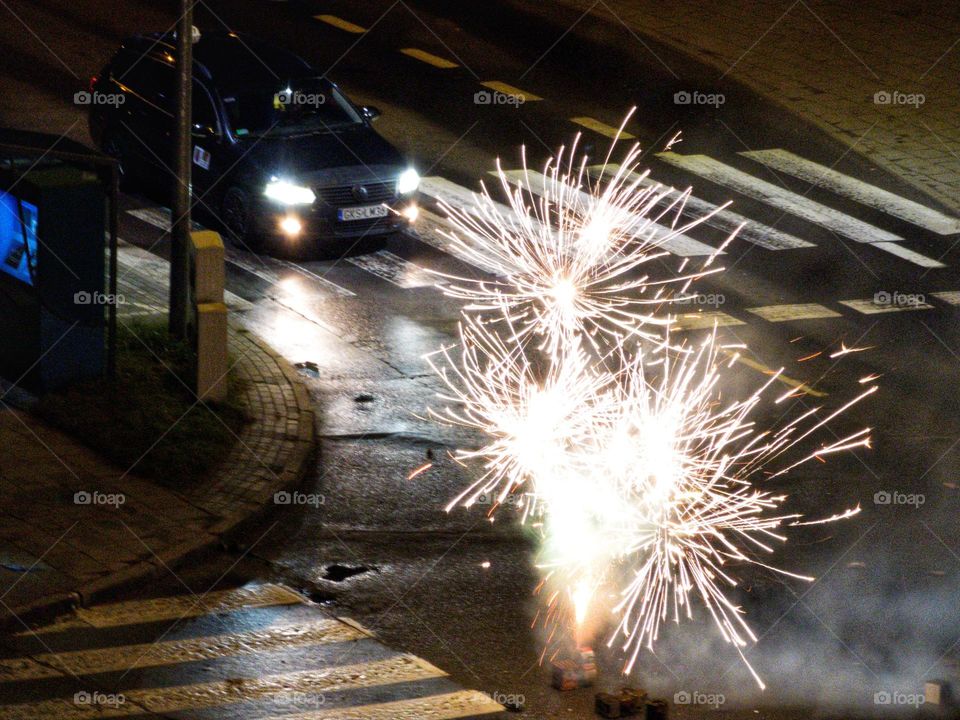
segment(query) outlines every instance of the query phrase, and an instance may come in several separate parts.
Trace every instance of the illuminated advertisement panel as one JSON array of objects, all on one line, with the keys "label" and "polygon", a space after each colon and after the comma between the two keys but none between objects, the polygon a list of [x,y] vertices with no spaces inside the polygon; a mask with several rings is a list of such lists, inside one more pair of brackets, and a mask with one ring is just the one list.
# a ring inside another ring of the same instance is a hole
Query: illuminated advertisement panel
[{"label": "illuminated advertisement panel", "polygon": [[37,264],[37,234],[38,211],[37,207],[6,192],[0,191],[0,270],[27,284],[32,286]]}]

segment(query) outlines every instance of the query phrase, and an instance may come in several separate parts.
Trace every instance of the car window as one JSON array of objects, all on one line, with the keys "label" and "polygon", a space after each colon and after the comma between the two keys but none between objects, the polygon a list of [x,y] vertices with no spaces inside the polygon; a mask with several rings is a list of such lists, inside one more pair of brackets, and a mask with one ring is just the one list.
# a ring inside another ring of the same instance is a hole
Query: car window
[{"label": "car window", "polygon": [[263,135],[268,132],[279,135],[290,135],[319,132],[334,132],[362,124],[363,120],[348,100],[328,81],[317,78],[305,78],[286,81],[267,86],[244,87],[231,92],[222,92],[222,99],[233,131],[238,137]]},{"label": "car window", "polygon": [[148,57],[145,57],[134,63],[127,69],[118,71],[114,76],[115,80],[148,102],[171,114],[174,101],[175,74],[172,67]]},{"label": "car window", "polygon": [[193,84],[192,107],[192,121],[195,130],[208,130],[214,133],[219,132],[217,117],[212,98],[204,86],[194,80]]}]

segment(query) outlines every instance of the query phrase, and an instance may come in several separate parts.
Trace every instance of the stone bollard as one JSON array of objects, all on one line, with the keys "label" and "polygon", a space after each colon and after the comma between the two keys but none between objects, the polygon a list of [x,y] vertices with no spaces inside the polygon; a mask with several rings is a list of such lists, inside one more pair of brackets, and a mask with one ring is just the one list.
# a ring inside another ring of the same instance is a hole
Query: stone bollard
[{"label": "stone bollard", "polygon": [[220,235],[212,230],[190,232],[190,288],[191,336],[195,352],[196,372],[196,394],[204,401],[221,401],[226,398],[228,365],[227,358],[227,309],[223,301],[225,280],[224,257],[224,247]]}]

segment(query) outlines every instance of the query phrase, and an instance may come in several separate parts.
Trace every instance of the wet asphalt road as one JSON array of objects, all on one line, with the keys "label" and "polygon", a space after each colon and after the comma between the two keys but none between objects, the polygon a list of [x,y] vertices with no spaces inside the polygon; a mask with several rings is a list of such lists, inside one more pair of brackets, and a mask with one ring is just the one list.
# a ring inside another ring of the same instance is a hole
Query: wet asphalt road
[{"label": "wet asphalt road", "polygon": [[[777,485],[791,496],[787,509],[819,517],[861,503],[863,514],[848,523],[793,529],[789,546],[777,547],[772,563],[819,579],[811,584],[750,569],[738,594],[760,641],[745,651],[770,686],[761,694],[731,647],[721,642],[704,618],[666,629],[655,654],[644,654],[631,681],[671,698],[677,691],[723,694],[731,716],[797,717],[850,705],[871,716],[876,692],[916,692],[924,679],[947,673],[942,661],[960,635],[960,546],[957,542],[958,334],[957,307],[937,302],[933,311],[864,315],[848,309],[831,318],[771,323],[750,315],[745,308],[786,303],[821,303],[842,311],[839,300],[871,297],[878,291],[920,293],[960,289],[952,241],[761,168],[756,174],[908,238],[912,248],[949,266],[930,272],[738,195],[736,211],[812,242],[817,247],[776,253],[735,241],[723,263],[729,271],[702,283],[702,292],[724,295],[723,311],[745,321],[719,334],[749,344],[754,362],[785,371],[828,395],[789,401],[794,414],[815,403],[835,406],[858,391],[860,377],[880,374],[881,391],[837,425],[837,435],[867,425],[876,437],[873,449],[806,466]],[[339,258],[295,263],[259,258],[237,250],[228,269],[229,289],[254,304],[242,321],[299,365],[319,410],[320,457],[303,490],[319,504],[279,509],[235,549],[144,592],[205,588],[232,566],[222,584],[254,578],[285,580],[371,628],[387,643],[429,659],[469,688],[524,696],[530,718],[587,717],[593,700],[590,693],[559,694],[549,688],[537,660],[541,639],[530,627],[535,607],[534,543],[505,510],[490,524],[482,508],[443,510],[468,479],[447,457],[447,451],[481,441],[422,419],[439,386],[423,356],[454,338],[458,306],[432,286],[401,288]],[[325,68],[355,100],[382,108],[378,129],[411,156],[422,170],[473,188],[500,156],[506,168],[517,167],[522,142],[534,167],[578,130],[569,118],[588,115],[615,126],[633,104],[640,105],[628,129],[653,151],[682,129],[682,154],[704,153],[746,169],[737,151],[778,146],[914,199],[920,198],[777,108],[665,49],[641,44],[622,27],[586,18],[564,35],[576,17],[526,10],[518,3],[371,3],[240,1],[208,3],[200,18],[285,43]],[[350,250],[349,255],[382,248],[420,267],[459,273],[477,272],[413,235]],[[476,106],[478,80],[501,80],[546,98],[517,108]],[[728,189],[692,178],[648,156],[658,179],[697,187],[697,195],[717,203],[732,196]],[[125,214],[120,231],[123,239],[164,254],[162,231]],[[672,95],[685,89],[726,94],[720,109],[676,106]],[[739,364],[723,384],[726,393],[746,393],[764,378],[762,372]],[[455,59],[460,67],[445,72],[397,52],[408,46]],[[311,18],[322,12],[375,29],[361,38]],[[920,507],[874,504],[875,492],[923,494]],[[615,652],[600,650],[603,687],[619,685]],[[594,156],[606,151],[607,139],[588,130],[581,143]],[[842,343],[871,349],[836,362],[827,356]],[[676,706],[678,718],[718,712],[707,706]],[[130,208],[157,205],[156,197],[126,197]],[[430,459],[436,465],[410,482],[408,473]],[[724,235],[708,229],[697,237],[716,246]],[[762,422],[775,421],[781,407],[765,411]],[[360,571],[341,580],[336,565]],[[339,295],[329,282],[354,294]]]}]

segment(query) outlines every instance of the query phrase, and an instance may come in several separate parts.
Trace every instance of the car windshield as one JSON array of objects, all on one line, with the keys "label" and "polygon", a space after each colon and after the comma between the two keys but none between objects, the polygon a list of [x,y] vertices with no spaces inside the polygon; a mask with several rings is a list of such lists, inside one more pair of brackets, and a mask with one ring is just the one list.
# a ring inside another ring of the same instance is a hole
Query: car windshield
[{"label": "car windshield", "polygon": [[222,98],[234,133],[237,137],[271,135],[295,135],[338,131],[362,123],[362,118],[342,94],[330,83],[319,78],[308,78],[277,83],[269,87],[252,87],[224,93]]}]

